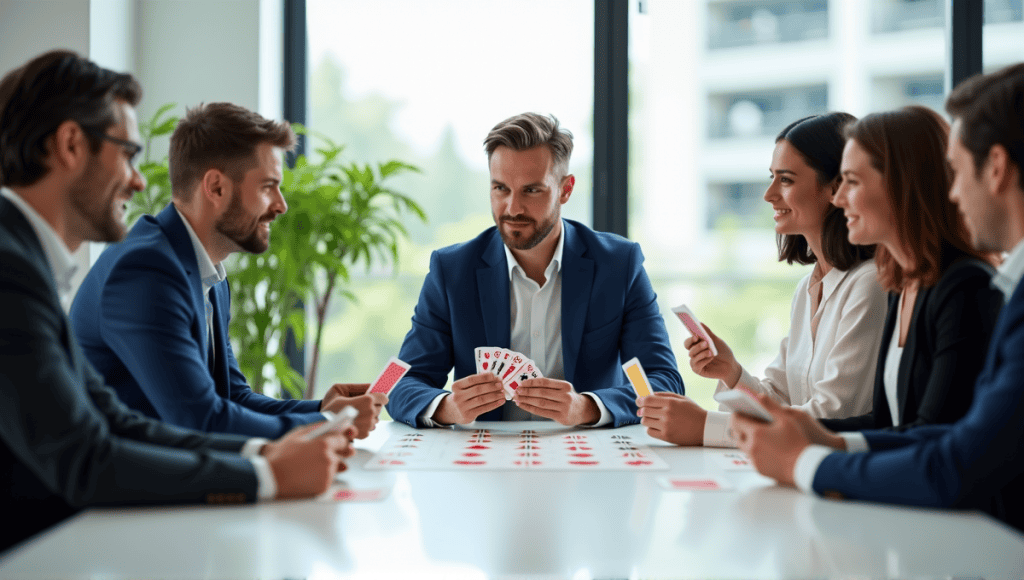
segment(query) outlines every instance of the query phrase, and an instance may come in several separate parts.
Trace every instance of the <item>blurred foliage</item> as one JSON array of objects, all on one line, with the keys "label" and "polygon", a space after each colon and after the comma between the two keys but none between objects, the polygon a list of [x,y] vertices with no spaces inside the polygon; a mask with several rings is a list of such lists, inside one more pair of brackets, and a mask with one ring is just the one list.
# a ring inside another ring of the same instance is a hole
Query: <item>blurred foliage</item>
[{"label": "blurred foliage", "polygon": [[169,103],[159,108],[150,119],[140,122],[139,128],[144,147],[144,156],[138,168],[147,183],[145,189],[135,194],[128,205],[126,213],[126,222],[130,227],[144,214],[154,215],[164,208],[171,200],[171,188],[168,170],[168,158],[151,159],[154,138],[170,135],[178,123],[178,117],[168,114],[177,104]]},{"label": "blurred foliage", "polygon": [[[326,316],[333,296],[355,297],[348,288],[351,268],[377,269],[391,267],[399,258],[399,242],[409,235],[401,220],[409,214],[426,222],[424,210],[408,196],[390,187],[393,177],[419,169],[396,159],[375,166],[342,160],[343,146],[321,137],[326,146],[316,148],[316,163],[301,155],[297,157],[293,167],[285,170],[281,187],[290,208],[275,220],[270,249],[262,254],[236,253],[231,273],[233,315],[230,334],[239,347],[236,353],[242,373],[248,377],[253,388],[261,393],[265,381],[275,379],[293,396],[311,398],[314,391],[306,386],[315,383]],[[306,379],[291,367],[283,351],[283,340],[291,329],[298,344],[307,343],[312,351]],[[312,309],[313,331],[307,342],[305,305]],[[298,133],[307,133],[304,127],[293,125]]]}]

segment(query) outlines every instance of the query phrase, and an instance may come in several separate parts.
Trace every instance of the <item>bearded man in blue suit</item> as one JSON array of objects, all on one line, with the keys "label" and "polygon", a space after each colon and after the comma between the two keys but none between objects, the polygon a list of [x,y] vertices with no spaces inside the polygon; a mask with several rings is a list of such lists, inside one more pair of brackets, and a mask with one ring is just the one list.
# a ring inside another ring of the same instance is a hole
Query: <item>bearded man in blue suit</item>
[{"label": "bearded man in blue suit", "polygon": [[143,216],[122,243],[106,248],[84,279],[70,311],[74,331],[88,359],[127,405],[152,418],[196,430],[276,438],[296,426],[324,420],[323,411],[335,411],[350,404],[360,412],[355,424],[358,437],[366,437],[387,398],[381,394],[364,394],[368,385],[334,385],[322,401],[281,400],[253,392],[239,369],[228,336],[230,313],[230,291],[222,261],[233,252],[261,253],[269,248],[271,222],[288,208],[280,188],[283,151],[292,149],[296,138],[288,123],[269,120],[240,106],[228,103],[209,103],[189,109],[171,136],[170,167],[173,202],[156,216]]},{"label": "bearded man in blue suit", "polygon": [[955,424],[922,426],[901,432],[875,431],[838,435],[828,431],[808,415],[761,400],[777,420],[768,425],[734,414],[732,422],[735,435],[760,472],[784,484],[827,496],[911,505],[982,510],[1024,531],[1024,397],[1024,284],[1024,270],[1024,64],[1018,64],[992,74],[975,76],[958,86],[948,98],[946,108],[954,120],[947,157],[955,177],[949,194],[964,216],[973,244],[982,251],[1010,252],[992,283],[1008,298],[993,331],[985,366],[976,382],[974,400],[966,415]]},{"label": "bearded man in blue suit", "polygon": [[[560,208],[571,196],[576,178],[567,172],[573,137],[554,118],[528,113],[504,120],[492,129],[484,144],[489,158],[491,211],[496,225],[470,241],[435,251],[400,355],[412,368],[391,392],[388,409],[393,418],[414,426],[438,426],[470,423],[476,420],[520,420],[551,419],[565,425],[621,425],[638,422],[635,397],[620,364],[637,356],[655,389],[683,394],[683,386],[651,284],[644,270],[639,245],[612,234],[596,232],[575,221],[560,219]],[[511,401],[505,402],[501,380],[488,372],[475,374],[475,348],[484,346],[510,348],[533,360],[545,378],[524,380]],[[453,367],[455,378],[450,393],[442,390]]]}]

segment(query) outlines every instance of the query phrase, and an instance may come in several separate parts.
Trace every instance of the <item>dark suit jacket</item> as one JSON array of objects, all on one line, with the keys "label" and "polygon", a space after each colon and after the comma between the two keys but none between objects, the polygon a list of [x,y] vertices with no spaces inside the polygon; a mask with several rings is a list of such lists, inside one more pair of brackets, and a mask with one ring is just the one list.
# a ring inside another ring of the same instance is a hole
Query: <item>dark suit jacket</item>
[{"label": "dark suit jacket", "polygon": [[59,302],[52,272],[35,232],[20,211],[5,198],[0,200],[0,425],[0,514],[29,514],[0,526],[0,551],[88,506],[185,503],[256,500],[257,480],[251,463],[236,453],[247,439],[235,436],[213,436],[169,426],[130,411],[102,381],[83,356]]},{"label": "dark suit jacket", "polygon": [[[596,232],[577,222],[563,219],[562,310],[562,344],[564,375],[577,391],[597,394],[612,416],[615,426],[638,422],[635,394],[621,369],[621,363],[638,356],[655,390],[683,393],[683,385],[651,284],[642,265],[643,257],[638,244],[611,234]],[[456,380],[475,373],[475,347],[484,346],[510,347],[511,334],[510,280],[503,242],[496,228],[492,226],[473,240],[434,251],[409,332],[398,357],[412,365],[409,373],[392,389],[388,410],[392,417],[412,426],[445,385],[452,366]],[[500,408],[480,416],[479,420],[502,420]]]},{"label": "dark suit jacket", "polygon": [[295,426],[324,420],[318,401],[282,400],[254,393],[240,371],[228,337],[230,298],[226,281],[213,286],[210,291],[214,312],[215,367],[208,365],[208,338],[201,278],[191,237],[173,205],[168,206],[157,216],[143,216],[123,242],[108,247],[89,271],[77,294],[70,315],[75,333],[88,359],[128,406],[168,423],[197,430],[232,433],[276,439]]},{"label": "dark suit jacket", "polygon": [[[982,368],[992,332],[1003,302],[1003,294],[990,285],[994,269],[986,263],[972,258],[964,258],[952,264],[934,286],[920,290],[914,306],[907,338],[899,365],[897,385],[898,414],[901,430],[917,425],[955,422],[966,413],[972,401],[975,381]],[[881,342],[875,380],[872,413],[844,419],[824,419],[821,423],[833,431],[847,431],[888,428],[893,424],[883,378],[889,346],[896,329],[899,295],[895,294],[889,297],[889,308]]]},{"label": "dark suit jacket", "polygon": [[919,506],[946,507],[982,510],[1024,531],[1024,284],[1020,284],[1001,312],[996,324],[983,369],[977,380],[974,399],[966,415],[953,425],[924,425],[901,432],[878,430],[864,432],[871,450],[867,453],[832,453],[823,460],[814,476],[813,489],[818,493],[834,492],[849,498]]}]

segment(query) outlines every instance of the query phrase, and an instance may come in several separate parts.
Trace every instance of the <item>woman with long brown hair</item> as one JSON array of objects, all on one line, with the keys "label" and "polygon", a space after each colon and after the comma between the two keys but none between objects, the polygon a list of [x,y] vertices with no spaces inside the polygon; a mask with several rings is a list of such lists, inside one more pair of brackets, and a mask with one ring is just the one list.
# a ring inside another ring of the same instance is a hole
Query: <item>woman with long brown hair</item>
[{"label": "woman with long brown hair", "polygon": [[952,177],[945,157],[950,127],[939,114],[923,106],[910,106],[898,110],[868,115],[846,129],[847,141],[842,160],[842,184],[832,202],[844,211],[852,244],[878,244],[875,259],[881,284],[890,292],[889,307],[878,358],[872,412],[851,418],[821,420],[829,429],[842,431],[954,422],[966,413],[972,399],[975,380],[981,369],[994,324],[1003,302],[1002,294],[990,285],[995,257],[974,251],[960,213],[948,197]]}]

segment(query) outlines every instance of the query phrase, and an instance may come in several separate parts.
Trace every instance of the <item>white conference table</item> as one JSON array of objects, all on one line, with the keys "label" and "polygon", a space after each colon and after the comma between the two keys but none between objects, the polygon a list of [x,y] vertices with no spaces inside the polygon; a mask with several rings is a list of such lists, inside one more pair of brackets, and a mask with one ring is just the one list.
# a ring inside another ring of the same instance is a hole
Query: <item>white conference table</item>
[{"label": "white conference table", "polygon": [[[393,433],[410,432],[406,425],[382,422],[369,439],[357,443],[358,452],[340,479],[352,489],[391,487],[384,500],[360,502],[283,501],[252,505],[87,510],[0,559],[0,578],[367,578],[534,578],[553,579],[734,577],[753,578],[827,577],[1024,577],[1024,536],[983,514],[893,507],[859,502],[823,500],[781,487],[752,471],[724,471],[714,459],[722,450],[677,448],[649,438],[639,425],[622,430],[649,445],[670,465],[669,471],[370,471],[361,468]],[[714,475],[733,484],[729,491],[669,491],[658,485],[658,477],[669,475]],[[493,423],[486,427],[519,429],[523,424]]]}]

